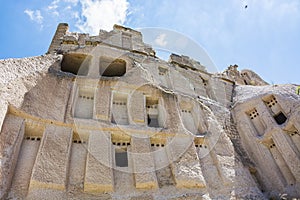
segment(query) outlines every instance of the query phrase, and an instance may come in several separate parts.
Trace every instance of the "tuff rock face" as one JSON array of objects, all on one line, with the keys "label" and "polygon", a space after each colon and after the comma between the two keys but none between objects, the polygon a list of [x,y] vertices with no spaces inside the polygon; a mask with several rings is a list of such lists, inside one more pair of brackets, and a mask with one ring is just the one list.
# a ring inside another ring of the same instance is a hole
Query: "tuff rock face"
[{"label": "tuff rock face", "polygon": [[204,66],[188,57],[171,54],[169,62],[157,58],[151,46],[144,44],[140,32],[116,25],[111,32],[100,31],[98,37],[68,32],[68,24],[60,24],[46,55],[29,58],[0,60],[0,199],[239,199],[300,198],[300,96],[296,94],[297,85],[269,85],[251,70],[238,71],[236,65],[229,67],[223,74],[212,74],[206,71]]}]

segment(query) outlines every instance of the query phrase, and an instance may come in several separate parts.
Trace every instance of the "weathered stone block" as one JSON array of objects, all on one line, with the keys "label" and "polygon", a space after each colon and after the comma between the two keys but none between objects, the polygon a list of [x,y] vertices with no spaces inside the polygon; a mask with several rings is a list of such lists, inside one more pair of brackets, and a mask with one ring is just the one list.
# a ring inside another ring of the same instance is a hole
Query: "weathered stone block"
[{"label": "weathered stone block", "polygon": [[155,173],[155,168],[154,159],[150,149],[150,142],[149,138],[142,138],[132,137],[131,141],[132,149],[131,155],[133,162],[133,169],[135,181],[136,188],[141,189],[147,189],[156,188],[158,187],[156,174]]},{"label": "weathered stone block", "polygon": [[194,146],[194,142],[184,138],[176,137],[168,145],[169,157],[173,159],[177,159],[171,164],[172,170],[176,185],[179,188],[201,188],[206,186],[206,184],[202,172],[200,164],[196,150]]},{"label": "weathered stone block", "polygon": [[145,99],[143,93],[139,91],[134,91],[131,96],[130,101],[129,107],[131,116],[133,122],[139,124],[144,124],[145,122]]},{"label": "weathered stone block", "polygon": [[112,150],[111,135],[106,132],[94,131],[90,133],[88,145],[88,152],[86,164],[86,169],[84,183],[84,192],[91,193],[101,193],[114,191],[113,190],[114,181],[113,183],[112,157]]},{"label": "weathered stone block", "polygon": [[29,189],[40,188],[45,188],[61,190],[65,190],[66,188],[67,178],[69,166],[69,162],[70,152],[72,141],[72,129],[67,127],[62,127],[51,125],[46,127],[43,138],[41,142],[39,151],[34,165],[31,179]]},{"label": "weathered stone block", "polygon": [[99,86],[99,87],[96,94],[97,95],[96,98],[95,106],[96,118],[102,120],[108,121],[109,119],[109,114],[111,102],[111,92],[109,86],[107,86],[104,84],[103,84]]}]

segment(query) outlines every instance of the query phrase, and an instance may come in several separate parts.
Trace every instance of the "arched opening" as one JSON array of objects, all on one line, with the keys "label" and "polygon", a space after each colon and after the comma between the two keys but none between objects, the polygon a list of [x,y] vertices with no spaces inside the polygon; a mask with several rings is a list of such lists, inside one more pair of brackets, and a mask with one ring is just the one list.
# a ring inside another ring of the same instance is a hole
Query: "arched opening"
[{"label": "arched opening", "polygon": [[89,67],[91,63],[91,58],[93,57],[85,54],[71,53],[73,54],[65,54],[61,63],[61,69],[62,71],[72,73],[72,74],[86,76],[88,73]]},{"label": "arched opening", "polygon": [[100,57],[100,65],[99,69],[100,73],[101,76],[110,77],[118,77],[123,76],[126,72],[126,63],[124,60],[120,59],[115,59],[103,57]]}]

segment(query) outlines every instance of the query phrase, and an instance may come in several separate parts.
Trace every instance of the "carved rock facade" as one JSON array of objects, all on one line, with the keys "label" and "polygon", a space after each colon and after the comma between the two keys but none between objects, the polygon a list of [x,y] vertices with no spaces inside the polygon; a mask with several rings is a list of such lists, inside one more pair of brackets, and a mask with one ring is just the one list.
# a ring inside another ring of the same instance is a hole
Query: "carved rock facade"
[{"label": "carved rock facade", "polygon": [[0,125],[1,129],[0,140],[0,198],[29,199],[263,199],[287,194],[291,198],[300,196],[300,119],[300,98],[295,92],[297,86],[291,85],[274,86],[269,85],[251,71],[238,71],[236,66],[231,66],[223,74],[212,74],[206,71],[204,66],[186,56],[171,55],[169,62],[157,58],[151,46],[143,43],[141,32],[115,25],[112,32],[100,31],[98,37],[68,32],[68,24],[60,24],[53,38],[48,54],[38,57],[19,59],[9,59],[0,61]]}]

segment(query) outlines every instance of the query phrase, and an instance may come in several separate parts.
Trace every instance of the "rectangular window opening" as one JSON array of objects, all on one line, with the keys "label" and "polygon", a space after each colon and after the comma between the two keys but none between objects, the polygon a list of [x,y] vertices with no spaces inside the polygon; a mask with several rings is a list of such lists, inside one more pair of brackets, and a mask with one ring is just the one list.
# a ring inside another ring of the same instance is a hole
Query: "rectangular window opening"
[{"label": "rectangular window opening", "polygon": [[278,125],[281,125],[285,123],[287,119],[287,117],[281,112],[280,112],[276,115],[274,115],[274,118]]},{"label": "rectangular window opening", "polygon": [[148,126],[153,127],[159,127],[158,116],[159,115],[149,115],[148,113],[147,118]]},{"label": "rectangular window opening", "polygon": [[147,118],[147,125],[150,127],[160,127],[159,113],[158,106],[159,104],[158,99],[154,99],[146,98],[146,102]]},{"label": "rectangular window opening", "polygon": [[128,158],[127,149],[125,150],[119,150],[115,152],[115,162],[117,167],[128,167]]}]

